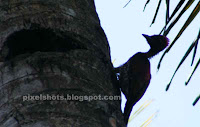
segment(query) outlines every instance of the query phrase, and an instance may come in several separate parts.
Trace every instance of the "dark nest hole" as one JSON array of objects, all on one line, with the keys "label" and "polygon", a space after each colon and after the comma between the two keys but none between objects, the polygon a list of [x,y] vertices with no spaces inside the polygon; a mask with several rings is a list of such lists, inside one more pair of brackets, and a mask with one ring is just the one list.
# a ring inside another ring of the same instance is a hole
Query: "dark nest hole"
[{"label": "dark nest hole", "polygon": [[25,30],[18,31],[10,35],[4,43],[4,45],[1,52],[3,52],[5,47],[7,49],[6,51],[8,52],[4,53],[3,54],[6,61],[11,59],[19,55],[29,53],[33,53],[38,51],[43,52],[66,52],[72,50],[79,49],[83,49],[83,46],[81,46],[79,41],[75,40],[73,36],[64,34],[66,35],[56,33],[52,30],[48,29],[41,29],[31,30],[27,30],[23,29]]}]

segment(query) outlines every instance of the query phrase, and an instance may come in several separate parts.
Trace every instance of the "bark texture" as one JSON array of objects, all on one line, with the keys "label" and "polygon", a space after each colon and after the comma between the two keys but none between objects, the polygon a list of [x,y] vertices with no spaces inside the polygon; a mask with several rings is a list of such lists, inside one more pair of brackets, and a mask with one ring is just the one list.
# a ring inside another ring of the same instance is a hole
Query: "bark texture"
[{"label": "bark texture", "polygon": [[[3,127],[88,127],[124,127],[123,120],[120,108],[120,100],[116,101],[100,100],[92,101],[82,100],[84,101],[63,100],[62,96],[67,97],[68,95],[93,96],[109,96],[120,95],[112,65],[110,59],[110,52],[108,43],[104,32],[100,26],[99,20],[95,10],[94,0],[0,0],[0,89],[0,126]],[[23,101],[31,96],[39,97],[31,101]],[[54,95],[51,100],[45,100],[43,96]],[[44,100],[40,100],[42,97]]]}]

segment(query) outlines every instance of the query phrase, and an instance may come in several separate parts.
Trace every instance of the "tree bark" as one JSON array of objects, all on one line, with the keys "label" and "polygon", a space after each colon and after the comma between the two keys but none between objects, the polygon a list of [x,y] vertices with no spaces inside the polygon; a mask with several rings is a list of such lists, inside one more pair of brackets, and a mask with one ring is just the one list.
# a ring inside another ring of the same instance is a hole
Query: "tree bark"
[{"label": "tree bark", "polygon": [[0,126],[4,127],[83,127],[123,127],[124,126],[120,105],[120,100],[103,100],[103,97],[109,97],[120,96],[120,94],[110,58],[110,52],[108,43],[105,34],[101,27],[95,8],[93,0],[0,0],[0,90]]}]

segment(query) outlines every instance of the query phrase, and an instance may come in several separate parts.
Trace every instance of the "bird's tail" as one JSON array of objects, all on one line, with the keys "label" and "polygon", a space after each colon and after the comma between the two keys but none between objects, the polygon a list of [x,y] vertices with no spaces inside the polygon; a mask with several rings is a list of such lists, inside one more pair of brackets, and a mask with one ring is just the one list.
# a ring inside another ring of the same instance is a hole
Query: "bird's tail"
[{"label": "bird's tail", "polygon": [[124,119],[126,126],[128,123],[129,117],[131,113],[133,105],[133,103],[132,102],[127,100],[124,110]]}]

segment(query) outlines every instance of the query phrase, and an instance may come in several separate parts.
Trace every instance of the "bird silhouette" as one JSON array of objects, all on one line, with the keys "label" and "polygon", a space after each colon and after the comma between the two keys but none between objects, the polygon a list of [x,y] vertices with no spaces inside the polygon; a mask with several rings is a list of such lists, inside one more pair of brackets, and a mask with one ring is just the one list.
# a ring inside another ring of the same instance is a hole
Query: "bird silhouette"
[{"label": "bird silhouette", "polygon": [[128,120],[133,107],[141,98],[144,94],[149,85],[151,77],[150,64],[149,58],[150,59],[151,58],[167,47],[169,41],[167,37],[160,35],[156,35],[150,36],[143,34],[147,41],[150,46],[150,50],[147,52],[141,53],[143,52],[139,52],[132,56],[126,63],[119,67],[115,69],[117,74],[118,73],[119,73],[118,80],[119,78],[119,83],[121,90],[124,94],[127,100],[124,111],[124,118],[126,125],[128,122]]}]

